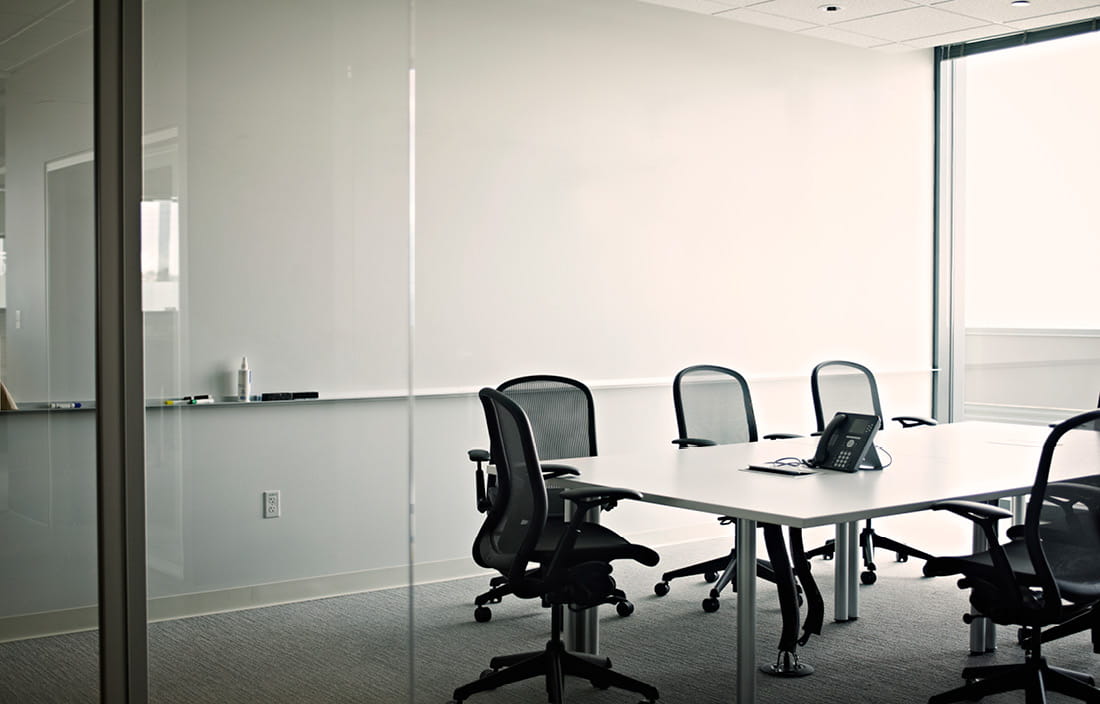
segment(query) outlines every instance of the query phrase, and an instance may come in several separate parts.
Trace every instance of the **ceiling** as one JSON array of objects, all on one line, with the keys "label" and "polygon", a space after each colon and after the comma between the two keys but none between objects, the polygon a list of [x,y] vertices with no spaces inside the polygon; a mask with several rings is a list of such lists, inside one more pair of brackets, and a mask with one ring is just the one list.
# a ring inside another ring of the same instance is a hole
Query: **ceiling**
[{"label": "ceiling", "polygon": [[26,63],[76,35],[91,30],[93,3],[88,0],[0,0],[0,78],[5,78]]},{"label": "ceiling", "polygon": [[1100,0],[1032,0],[1025,6],[1014,6],[1010,0],[639,0],[648,3],[776,29],[886,52],[909,51],[942,45],[992,37],[1100,17]]}]

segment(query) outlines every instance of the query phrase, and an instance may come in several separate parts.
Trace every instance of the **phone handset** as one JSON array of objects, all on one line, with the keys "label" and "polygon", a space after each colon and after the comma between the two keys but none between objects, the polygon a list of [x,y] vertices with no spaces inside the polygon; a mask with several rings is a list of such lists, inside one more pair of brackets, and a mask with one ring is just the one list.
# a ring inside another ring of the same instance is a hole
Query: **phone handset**
[{"label": "phone handset", "polygon": [[877,415],[871,415],[855,413],[837,413],[823,431],[813,458],[808,462],[809,466],[851,472],[855,472],[865,463],[871,468],[881,469],[881,464],[874,449],[873,440],[881,421]]},{"label": "phone handset", "polygon": [[837,413],[830,421],[822,432],[821,436],[814,455],[808,464],[813,467],[822,467],[828,458],[830,448],[838,435],[842,427],[847,419],[847,415],[843,413]]}]

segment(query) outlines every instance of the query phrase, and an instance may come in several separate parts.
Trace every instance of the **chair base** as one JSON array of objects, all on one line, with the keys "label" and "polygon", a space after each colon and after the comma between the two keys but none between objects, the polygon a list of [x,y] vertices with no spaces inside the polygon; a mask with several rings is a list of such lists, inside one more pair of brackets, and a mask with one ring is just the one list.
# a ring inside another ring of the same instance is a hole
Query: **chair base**
[{"label": "chair base", "polygon": [[[654,591],[657,596],[665,596],[670,590],[669,581],[678,578],[697,575],[704,575],[704,581],[714,584],[703,604],[704,611],[711,612],[718,611],[719,595],[729,585],[736,591],[735,583],[737,564],[736,550],[732,550],[727,555],[691,565],[664,573],[661,578],[662,581],[655,584]],[[776,581],[774,569],[768,560],[758,559],[756,563],[757,577],[773,583]],[[800,606],[802,602],[801,587],[798,587]]]},{"label": "chair base", "polygon": [[[865,571],[860,576],[863,584],[871,585],[876,581],[874,555],[875,549],[882,549],[894,551],[898,561],[905,562],[911,557],[926,560],[933,558],[930,554],[912,547],[888,537],[877,534],[868,520],[860,533],[859,543],[862,553]],[[806,552],[806,558],[821,557],[826,560],[833,559],[835,552],[835,541],[830,539],[822,546]]]},{"label": "chair base", "polygon": [[[490,589],[474,598],[475,608],[474,613],[475,621],[482,623],[489,622],[493,616],[488,604],[500,603],[503,597],[514,593],[512,588],[505,577],[493,577],[489,583]],[[614,605],[619,616],[624,617],[631,615],[635,609],[634,605],[620,589],[615,592],[607,602]],[[533,570],[528,573],[534,575],[538,570]]]},{"label": "chair base", "polygon": [[545,676],[548,701],[552,704],[560,704],[563,700],[564,676],[574,676],[587,679],[597,688],[615,687],[640,694],[649,702],[655,702],[659,697],[658,689],[610,669],[612,664],[608,658],[567,651],[561,640],[550,640],[544,651],[539,651],[494,657],[490,662],[490,669],[482,673],[481,678],[454,690],[453,703],[461,703],[473,694],[534,677]]},{"label": "chair base", "polygon": [[1085,702],[1100,703],[1100,690],[1093,686],[1095,682],[1090,675],[1049,665],[1044,657],[1029,657],[1024,663],[964,668],[962,675],[967,681],[965,685],[929,698],[929,704],[948,704],[953,702],[974,701],[986,696],[1009,691],[1022,690],[1026,693],[1026,704],[1046,704],[1045,691],[1053,691]]}]

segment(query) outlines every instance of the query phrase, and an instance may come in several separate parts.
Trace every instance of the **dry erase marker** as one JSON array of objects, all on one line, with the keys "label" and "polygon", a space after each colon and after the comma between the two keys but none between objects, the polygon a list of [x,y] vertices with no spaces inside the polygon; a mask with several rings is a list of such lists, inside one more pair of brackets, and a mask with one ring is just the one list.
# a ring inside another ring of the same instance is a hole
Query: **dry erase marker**
[{"label": "dry erase marker", "polygon": [[82,407],[82,403],[78,402],[51,402],[48,407],[51,409],[77,409]]}]

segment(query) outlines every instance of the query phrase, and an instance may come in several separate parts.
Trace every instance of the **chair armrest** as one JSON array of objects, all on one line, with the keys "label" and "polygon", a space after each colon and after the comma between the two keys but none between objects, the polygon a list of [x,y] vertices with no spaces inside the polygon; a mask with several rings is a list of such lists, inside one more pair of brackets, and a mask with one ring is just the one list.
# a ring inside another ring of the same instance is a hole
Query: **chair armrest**
[{"label": "chair armrest", "polygon": [[481,513],[485,513],[491,508],[491,500],[488,495],[486,477],[482,466],[490,461],[490,453],[483,449],[472,449],[468,451],[468,458],[477,464],[475,472],[475,488],[476,504],[477,510]]},{"label": "chair armrest", "polygon": [[717,446],[716,442],[712,440],[703,438],[678,438],[671,441],[672,443],[677,445],[681,448],[690,447]]},{"label": "chair armrest", "polygon": [[564,499],[574,502],[577,507],[570,520],[569,527],[562,535],[549,562],[549,566],[546,571],[547,579],[553,579],[564,563],[565,556],[572,551],[580,531],[580,525],[584,520],[588,510],[598,505],[610,508],[620,499],[640,499],[644,496],[639,492],[631,489],[611,487],[579,487],[562,490],[561,495]]},{"label": "chair armrest", "polygon": [[998,546],[998,537],[996,531],[997,521],[1003,518],[1011,518],[1013,514],[1008,510],[992,505],[978,502],[962,500],[952,500],[935,503],[931,506],[931,510],[946,510],[966,518],[978,524],[982,529],[991,547]]},{"label": "chair armrest", "polygon": [[644,497],[642,493],[628,488],[606,487],[577,487],[563,490],[560,495],[565,499],[580,504],[584,503],[595,504],[610,500],[629,499],[640,500]]},{"label": "chair armrest", "polygon": [[917,426],[932,426],[937,425],[937,421],[928,418],[913,416],[897,416],[890,419],[897,422],[904,428],[909,428]]},{"label": "chair armrest", "polygon": [[1100,507],[1100,487],[1093,485],[1083,484],[1072,482],[1056,482],[1048,484],[1044,499],[1059,499],[1073,503],[1081,503],[1091,509]]},{"label": "chair armrest", "polygon": [[934,503],[930,510],[946,510],[974,521],[991,520],[995,521],[1004,518],[1011,518],[1013,514],[1008,510],[997,506],[973,501],[961,500],[951,500]]},{"label": "chair armrest", "polygon": [[786,439],[798,438],[803,437],[802,435],[789,433],[771,433],[763,436],[763,439],[769,440]]},{"label": "chair armrest", "polygon": [[541,463],[541,468],[544,478],[552,478],[564,476],[580,476],[580,471],[573,467],[561,464]]}]

